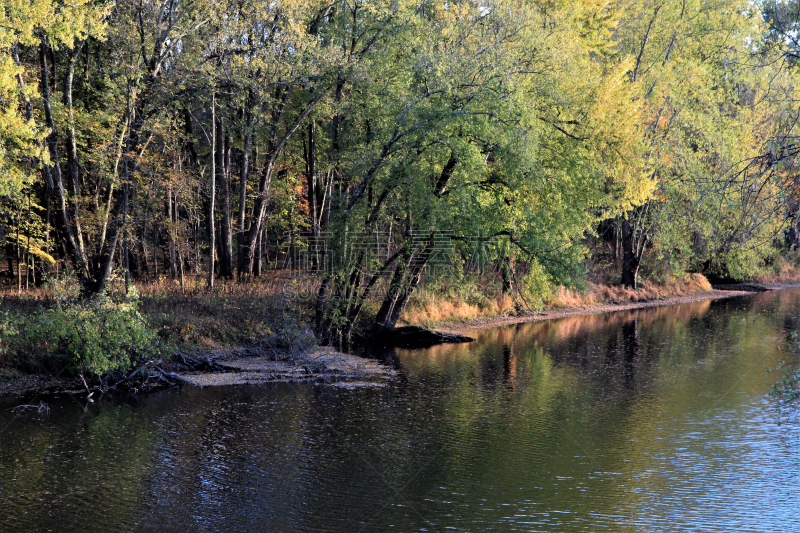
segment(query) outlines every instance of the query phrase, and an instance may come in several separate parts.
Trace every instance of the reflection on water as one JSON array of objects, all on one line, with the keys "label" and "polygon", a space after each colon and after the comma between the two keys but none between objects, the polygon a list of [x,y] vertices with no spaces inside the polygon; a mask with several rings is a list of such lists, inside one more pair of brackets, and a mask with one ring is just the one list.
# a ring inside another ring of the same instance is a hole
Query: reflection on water
[{"label": "reflection on water", "polygon": [[777,348],[800,323],[800,290],[719,301],[563,319],[483,331],[475,343],[385,354],[403,369],[402,380],[388,389],[343,390],[327,387],[283,385],[168,391],[138,398],[107,399],[92,405],[69,395],[47,398],[51,415],[15,417],[8,410],[20,401],[0,399],[0,531],[599,531],[783,531],[800,529],[798,426],[777,424],[763,369],[784,357]]}]

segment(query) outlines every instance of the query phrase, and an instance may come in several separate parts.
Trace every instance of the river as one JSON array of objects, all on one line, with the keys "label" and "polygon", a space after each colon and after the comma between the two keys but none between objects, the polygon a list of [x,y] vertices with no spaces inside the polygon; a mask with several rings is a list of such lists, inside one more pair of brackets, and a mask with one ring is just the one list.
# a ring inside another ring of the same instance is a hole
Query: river
[{"label": "river", "polygon": [[800,289],[716,301],[568,318],[481,331],[475,343],[382,354],[401,369],[401,378],[390,387],[352,390],[324,386],[283,384],[175,390],[87,402],[84,395],[44,396],[51,413],[16,415],[9,410],[22,400],[0,397],[0,531],[233,531],[338,532],[429,531],[508,532],[800,531],[800,422],[777,412],[767,384],[777,378],[764,370],[790,355],[780,350],[800,324]]}]

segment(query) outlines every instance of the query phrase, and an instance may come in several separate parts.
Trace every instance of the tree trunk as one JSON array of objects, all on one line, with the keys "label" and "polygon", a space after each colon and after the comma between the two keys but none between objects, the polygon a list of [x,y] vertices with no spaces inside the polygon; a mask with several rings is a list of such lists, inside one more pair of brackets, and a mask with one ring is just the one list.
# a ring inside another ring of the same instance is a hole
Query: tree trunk
[{"label": "tree trunk", "polygon": [[141,134],[146,122],[146,108],[156,87],[161,81],[160,73],[171,52],[171,48],[167,43],[172,38],[171,27],[166,24],[172,24],[174,7],[170,7],[170,16],[162,18],[159,24],[165,24],[157,33],[144,75],[141,89],[137,91],[130,90],[126,122],[130,125],[123,158],[123,181],[122,194],[118,195],[111,214],[109,215],[108,236],[97,256],[100,267],[93,273],[87,296],[102,293],[107,286],[114,264],[115,252],[122,229],[122,213],[129,200],[135,193],[135,183],[132,179],[136,172],[144,149],[141,142]]},{"label": "tree trunk", "polygon": [[[50,101],[51,97],[49,75],[49,68],[47,60],[48,51],[46,44],[42,43],[40,47],[41,77],[41,89],[42,103],[45,113],[45,120],[50,132],[46,139],[46,143],[50,157],[50,165],[43,165],[42,172],[48,193],[55,203],[56,222],[64,240],[63,244],[78,276],[84,295],[91,292],[91,280],[87,258],[78,244],[82,239],[79,226],[73,226],[74,220],[68,209],[66,195],[64,188],[60,162],[59,145],[59,137],[55,125]],[[33,117],[32,106],[26,101],[26,115],[30,121]],[[20,75],[19,82],[24,86]]]},{"label": "tree trunk", "polygon": [[410,255],[407,260],[398,265],[389,288],[380,309],[374,321],[373,330],[378,331],[394,328],[399,320],[414,291],[420,282],[422,272],[427,264],[433,251],[433,237],[424,249]]},{"label": "tree trunk", "polygon": [[642,256],[646,242],[646,237],[642,238],[638,238],[634,229],[628,220],[623,220],[621,227],[621,242],[623,250],[621,284],[625,287],[633,288],[635,291],[638,287],[638,274]]},{"label": "tree trunk", "polygon": [[325,307],[327,300],[327,295],[330,284],[332,280],[331,276],[327,275],[322,282],[318,291],[315,306],[315,333],[318,338],[321,339],[325,336],[325,333],[329,328],[324,319],[325,313]]},{"label": "tree trunk", "polygon": [[[45,236],[45,253],[54,255],[56,254],[51,252],[50,237],[51,211],[51,199],[49,194],[45,194],[46,198]],[[48,262],[44,261],[40,264],[42,264],[42,272],[45,276],[49,274],[50,270]]]},{"label": "tree trunk", "polygon": [[8,269],[9,273],[9,277],[13,277],[14,271],[14,265],[13,258],[15,253],[14,246],[10,243],[6,245],[6,256]]},{"label": "tree trunk", "polygon": [[257,244],[257,259],[255,263],[255,270],[254,274],[257,278],[261,275],[262,271],[263,265],[262,265],[264,252],[263,251],[263,246],[264,236],[265,230],[263,229],[259,234]]},{"label": "tree trunk", "polygon": [[796,250],[800,244],[800,208],[797,202],[794,202],[789,214],[790,224],[785,234],[785,243],[788,250]]},{"label": "tree trunk", "polygon": [[211,182],[209,208],[209,264],[208,283],[209,289],[213,289],[215,280],[214,276],[216,247],[215,217],[216,171],[216,142],[217,134],[216,130],[215,93],[212,91],[212,120],[211,159],[211,169],[210,176]]},{"label": "tree trunk", "polygon": [[123,212],[123,226],[125,231],[124,244],[124,259],[123,266],[125,273],[125,290],[126,296],[130,294],[130,232],[127,226],[128,209],[129,207],[127,202]]},{"label": "tree trunk", "polygon": [[22,262],[21,249],[20,230],[21,220],[21,207],[17,214],[16,229],[16,249],[17,271],[17,275],[18,295],[21,295],[22,285],[22,275],[21,266]]},{"label": "tree trunk", "polygon": [[237,245],[237,267],[240,280],[244,278],[246,267],[245,256],[246,242],[246,213],[247,183],[249,175],[250,159],[250,152],[252,148],[252,144],[254,116],[251,111],[246,111],[246,130],[244,138],[244,145],[241,157],[240,170],[240,188],[238,220]]},{"label": "tree trunk", "polygon": [[176,256],[175,214],[175,210],[173,206],[173,192],[171,186],[167,191],[167,212],[169,235],[169,251],[170,273],[172,279],[176,279],[178,275],[178,268]]},{"label": "tree trunk", "polygon": [[514,260],[510,257],[503,257],[501,269],[502,273],[502,294],[511,295],[514,288]]},{"label": "tree trunk", "polygon": [[82,41],[70,54],[68,69],[64,81],[64,90],[63,101],[68,113],[67,146],[69,182],[72,198],[72,212],[76,233],[77,244],[81,255],[86,256],[80,218],[80,207],[78,201],[81,195],[80,178],[74,117],[73,100],[73,85],[75,65],[81,49],[84,43]]},{"label": "tree trunk", "polygon": [[271,113],[271,128],[268,148],[265,157],[257,196],[254,204],[253,215],[246,241],[246,263],[244,271],[248,277],[255,276],[254,269],[257,252],[260,256],[258,240],[263,228],[271,182],[278,156],[283,147],[283,143],[278,140],[279,129],[289,97],[289,91],[285,90],[281,93],[281,89],[276,89],[276,99],[278,103]]},{"label": "tree trunk", "polygon": [[158,228],[156,222],[154,221],[152,229],[152,241],[153,259],[153,263],[154,277],[157,278],[159,274],[158,259],[157,255],[158,249],[158,245],[157,241],[158,235]]},{"label": "tree trunk", "polygon": [[292,125],[288,127],[283,136],[279,137],[286,107],[289,101],[289,90],[284,90],[276,93],[276,98],[279,102],[271,115],[271,127],[269,147],[265,159],[265,163],[259,188],[259,192],[254,207],[254,217],[250,225],[247,240],[247,265],[246,272],[248,276],[252,276],[256,253],[256,247],[259,234],[263,229],[271,181],[278,159],[286,144],[294,133],[322,99],[331,91],[330,89],[323,91],[310,102]]},{"label": "tree trunk", "polygon": [[146,259],[142,259],[145,253],[142,242],[138,239],[133,239],[133,244],[129,251],[129,261],[131,273],[134,279],[141,280],[148,276]]},{"label": "tree trunk", "polygon": [[229,166],[230,161],[229,154],[230,143],[229,138],[225,131],[225,125],[222,118],[217,118],[217,163],[216,168],[219,185],[222,196],[222,216],[220,232],[220,255],[219,274],[221,278],[232,279],[234,274],[233,264],[232,241],[231,208],[229,178]]},{"label": "tree trunk", "polygon": [[307,144],[304,143],[306,164],[307,194],[308,211],[312,233],[314,237],[318,237],[320,232],[319,221],[319,206],[320,202],[319,193],[319,186],[316,175],[316,124],[313,119],[309,124],[307,130]]}]

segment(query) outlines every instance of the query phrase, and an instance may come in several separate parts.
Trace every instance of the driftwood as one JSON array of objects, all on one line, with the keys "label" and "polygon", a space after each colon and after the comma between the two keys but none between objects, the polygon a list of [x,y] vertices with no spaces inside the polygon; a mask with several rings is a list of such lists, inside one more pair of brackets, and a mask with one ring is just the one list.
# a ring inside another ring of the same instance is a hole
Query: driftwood
[{"label": "driftwood", "polygon": [[437,331],[417,326],[407,326],[397,328],[385,329],[378,331],[369,333],[362,338],[362,343],[368,346],[395,347],[410,349],[415,349],[426,348],[441,344],[450,343],[462,343],[475,341],[475,339],[471,337],[456,334]]},{"label": "driftwood", "polygon": [[[112,383],[108,384],[112,376],[120,376],[119,372],[114,373],[101,380],[100,391],[104,393],[117,389],[123,385],[137,389],[145,385],[151,379],[162,382],[170,387],[176,386],[178,382],[189,384],[193,383],[171,369],[165,369],[156,362],[151,360],[134,369],[128,376],[122,375]],[[173,365],[194,371],[218,371],[223,368],[214,361],[218,356],[193,356],[180,352],[176,355]]]},{"label": "driftwood", "polygon": [[170,383],[168,379],[174,379],[172,380],[180,381],[187,384],[194,384],[194,382],[176,373],[172,372],[167,372],[159,369],[160,373],[159,378],[165,381],[171,385],[169,386],[174,386],[174,384]]},{"label": "driftwood", "polygon": [[396,377],[397,372],[375,360],[338,352],[331,347],[323,347],[311,353],[299,355],[292,359],[277,360],[267,355],[231,358],[217,363],[225,370],[221,372],[187,372],[179,374],[164,374],[166,376],[202,387],[207,386],[287,382],[296,383],[307,382],[324,383],[339,386],[355,387],[368,386],[383,386]]},{"label": "driftwood", "polygon": [[29,404],[19,405],[10,409],[11,412],[23,411],[29,409],[36,410],[40,414],[50,414],[50,408],[44,401],[40,401],[38,405],[33,404]]}]

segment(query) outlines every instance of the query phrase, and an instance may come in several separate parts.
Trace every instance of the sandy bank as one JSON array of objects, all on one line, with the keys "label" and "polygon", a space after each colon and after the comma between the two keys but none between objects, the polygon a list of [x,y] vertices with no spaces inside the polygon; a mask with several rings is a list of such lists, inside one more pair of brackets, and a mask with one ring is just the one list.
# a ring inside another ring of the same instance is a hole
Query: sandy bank
[{"label": "sandy bank", "polygon": [[220,368],[221,372],[181,372],[173,374],[183,382],[202,387],[209,386],[270,383],[279,382],[313,382],[351,388],[362,386],[382,386],[397,375],[396,371],[373,360],[359,357],[337,351],[331,347],[323,347],[314,352],[295,356],[291,359],[277,360],[270,356],[236,357],[215,360],[215,364]]}]

